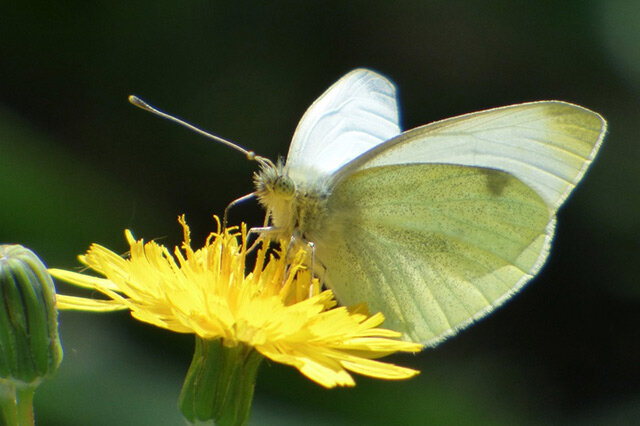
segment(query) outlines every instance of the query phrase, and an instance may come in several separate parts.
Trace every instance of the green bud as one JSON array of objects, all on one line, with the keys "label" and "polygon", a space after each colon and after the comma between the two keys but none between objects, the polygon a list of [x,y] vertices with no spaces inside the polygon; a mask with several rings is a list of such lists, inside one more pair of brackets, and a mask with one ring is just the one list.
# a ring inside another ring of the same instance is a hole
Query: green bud
[{"label": "green bud", "polygon": [[252,347],[239,343],[233,346],[225,346],[222,339],[206,340],[196,336],[196,345],[193,359],[183,386],[179,402],[180,408],[185,419],[194,424],[209,424],[219,426],[243,426],[248,422],[258,368],[264,357]]},{"label": "green bud", "polygon": [[55,290],[53,282],[44,265],[33,252],[19,245],[0,245],[0,381],[21,386],[36,386],[44,379],[52,375],[57,369],[62,359],[62,349],[58,334],[57,311],[55,303]]}]

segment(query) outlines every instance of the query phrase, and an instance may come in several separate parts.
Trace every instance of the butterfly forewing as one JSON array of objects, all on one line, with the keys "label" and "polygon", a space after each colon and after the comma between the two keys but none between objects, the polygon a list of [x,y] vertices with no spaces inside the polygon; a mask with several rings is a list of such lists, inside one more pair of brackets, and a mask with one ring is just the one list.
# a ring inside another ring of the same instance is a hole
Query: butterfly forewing
[{"label": "butterfly forewing", "polygon": [[396,138],[376,147],[346,166],[336,174],[336,180],[356,170],[386,165],[420,163],[443,163],[492,168],[504,171],[516,177],[536,191],[555,212],[582,177],[598,151],[606,130],[606,123],[599,114],[579,106],[559,101],[542,101],[521,104],[477,112],[432,123],[406,132]]}]

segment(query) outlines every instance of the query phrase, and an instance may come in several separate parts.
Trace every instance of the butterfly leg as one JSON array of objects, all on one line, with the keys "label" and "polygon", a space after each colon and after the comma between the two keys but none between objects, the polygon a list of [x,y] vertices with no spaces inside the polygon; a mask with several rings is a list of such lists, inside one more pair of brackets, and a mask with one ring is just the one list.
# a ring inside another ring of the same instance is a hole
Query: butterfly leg
[{"label": "butterfly leg", "polygon": [[[315,242],[309,241],[298,235],[295,234],[291,236],[289,244],[287,249],[287,253],[294,253],[297,246],[299,248],[300,240],[304,241],[304,245],[308,246],[309,260],[307,265],[312,275],[318,276],[316,269],[316,247]],[[313,287],[309,287],[309,297],[313,297]],[[305,261],[306,264],[306,258]]]},{"label": "butterfly leg", "polygon": [[250,228],[248,232],[247,237],[248,238],[252,235],[257,235],[257,239],[255,240],[247,251],[247,254],[251,252],[262,242],[266,240],[272,240],[275,238],[269,238],[269,235],[275,235],[279,232],[278,228],[270,226],[264,226],[262,227],[256,227]]},{"label": "butterfly leg", "polygon": [[226,229],[227,223],[228,213],[231,208],[243,202],[251,199],[255,197],[255,193],[250,193],[234,200],[228,204],[224,211],[223,222],[223,229]]},{"label": "butterfly leg", "polygon": [[[310,270],[312,274],[312,277],[314,273],[315,275],[315,251],[316,247],[314,243],[310,241],[305,242],[310,249],[311,253],[310,266]],[[308,296],[309,298],[313,297],[313,286],[309,286],[309,294]]]}]

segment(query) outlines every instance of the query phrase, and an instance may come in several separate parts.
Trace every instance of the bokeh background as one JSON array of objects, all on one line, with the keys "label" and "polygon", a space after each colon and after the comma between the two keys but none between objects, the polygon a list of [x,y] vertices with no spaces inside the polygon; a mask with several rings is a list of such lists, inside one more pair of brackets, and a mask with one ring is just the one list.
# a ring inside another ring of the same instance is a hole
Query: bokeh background
[{"label": "bokeh background", "polygon": [[[559,99],[581,104],[603,114],[609,120],[609,134],[587,177],[559,213],[557,235],[549,262],[536,279],[500,310],[447,342],[416,356],[394,357],[392,361],[422,369],[420,377],[406,382],[382,382],[359,377],[357,388],[326,391],[291,369],[265,361],[259,375],[251,425],[485,425],[627,425],[640,418],[640,189],[640,2],[626,1],[347,1],[299,2],[145,1],[3,2],[0,18],[0,242],[21,243],[37,251],[49,266],[76,268],[76,257],[94,241],[124,253],[123,228],[132,228],[137,236],[176,245],[182,237],[175,217],[185,212],[198,242],[213,228],[212,213],[221,214],[229,201],[250,191],[254,167],[242,155],[128,105],[127,95],[135,93],[160,107],[270,158],[286,154],[294,127],[308,105],[341,75],[358,66],[371,67],[389,76],[398,84],[405,128],[480,109],[540,99]],[[192,353],[193,337],[173,334],[136,322],[126,314],[62,313],[59,320],[66,356],[56,379],[43,385],[36,396],[38,425],[182,425],[175,403]],[[233,209],[231,221],[260,225],[263,214],[254,202]]]}]

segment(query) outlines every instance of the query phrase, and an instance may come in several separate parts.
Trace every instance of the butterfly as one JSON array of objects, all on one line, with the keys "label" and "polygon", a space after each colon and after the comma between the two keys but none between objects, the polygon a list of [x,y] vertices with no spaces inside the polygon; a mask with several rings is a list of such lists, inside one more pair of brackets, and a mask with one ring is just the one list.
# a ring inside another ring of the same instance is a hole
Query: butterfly
[{"label": "butterfly", "polygon": [[296,128],[285,163],[264,163],[255,177],[256,195],[271,219],[271,230],[281,237],[312,243],[315,270],[343,305],[366,302],[371,311],[385,314],[385,327],[402,332],[404,338],[432,346],[483,317],[511,297],[539,272],[548,256],[556,221],[556,212],[585,173],[597,153],[606,132],[606,122],[599,114],[577,105],[559,101],[539,101],[486,110],[439,121],[404,132],[400,129],[396,87],[386,77],[367,69],[354,69],[335,83],[310,106]]},{"label": "butterfly", "polygon": [[380,74],[367,69],[355,69],[338,80],[308,108],[295,130],[286,161],[274,162],[153,108],[135,96],[128,98],[135,105],[176,122],[235,149],[261,164],[260,170],[254,175],[255,191],[239,200],[256,196],[267,212],[267,226],[259,230],[274,239],[312,245],[312,268],[344,306],[365,302],[371,311],[385,314],[385,328],[400,331],[405,339],[433,346],[483,317],[510,298],[539,272],[548,256],[555,229],[557,211],[581,179],[596,156],[606,133],[606,121],[598,114],[583,107],[562,101],[543,101],[523,103],[453,117],[401,132],[395,84]]}]

